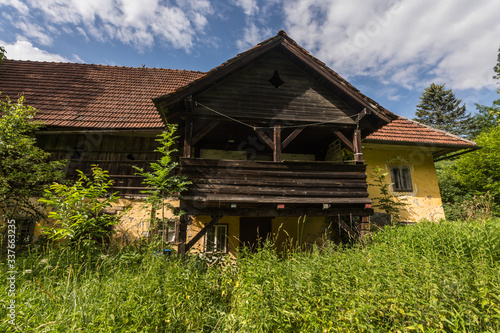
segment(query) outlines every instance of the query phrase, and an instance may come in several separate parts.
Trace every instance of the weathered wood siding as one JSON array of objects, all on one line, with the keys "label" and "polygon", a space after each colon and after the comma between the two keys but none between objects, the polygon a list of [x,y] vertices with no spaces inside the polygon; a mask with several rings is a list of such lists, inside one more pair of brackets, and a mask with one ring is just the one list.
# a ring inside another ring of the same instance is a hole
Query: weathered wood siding
[{"label": "weathered wood siding", "polygon": [[330,162],[284,162],[280,163],[263,161],[234,161],[224,160],[190,159],[183,158],[179,161],[181,174],[188,177],[193,183],[182,196],[184,200],[208,203],[237,203],[260,204],[278,203],[301,204],[323,204],[342,205],[357,204],[362,205],[372,203],[368,196],[365,169],[365,164],[341,164]]},{"label": "weathered wood siding", "polygon": [[[360,111],[356,111],[293,63],[284,55],[276,51],[258,60],[222,82],[198,95],[193,96],[193,100],[232,117],[263,122],[263,121],[276,120],[303,122],[313,122],[334,121],[339,124],[354,124],[353,120],[347,117],[351,116]],[[199,105],[194,107],[194,113],[198,116],[221,117]],[[277,88],[269,82],[275,71],[279,72],[279,77],[285,82]]]},{"label": "weathered wood siding", "polygon": [[91,166],[95,164],[109,172],[110,178],[114,180],[113,191],[119,191],[120,195],[132,195],[139,194],[142,189],[142,177],[135,175],[136,171],[133,166],[141,167],[148,171],[150,163],[158,160],[159,156],[154,150],[157,146],[154,136],[138,136],[108,135],[97,133],[88,133],[84,134],[49,134],[37,136],[38,145],[43,149],[51,154],[51,159],[65,159],[70,161],[66,171],[69,177],[76,177],[76,170],[81,170],[87,175],[91,173]]}]

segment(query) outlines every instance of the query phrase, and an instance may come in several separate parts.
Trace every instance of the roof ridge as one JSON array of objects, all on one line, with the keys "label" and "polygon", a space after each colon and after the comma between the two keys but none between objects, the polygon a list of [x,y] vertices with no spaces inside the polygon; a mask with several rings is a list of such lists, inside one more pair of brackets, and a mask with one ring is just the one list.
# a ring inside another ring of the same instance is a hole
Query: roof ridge
[{"label": "roof ridge", "polygon": [[141,69],[160,70],[164,70],[184,72],[195,73],[205,74],[206,72],[202,71],[183,69],[179,69],[160,67],[140,67],[126,66],[112,65],[88,63],[72,62],[45,61],[27,60],[9,59],[5,59],[2,61],[6,62],[31,63],[44,64],[65,65],[88,66],[93,66],[109,68],[113,68],[136,69]]}]

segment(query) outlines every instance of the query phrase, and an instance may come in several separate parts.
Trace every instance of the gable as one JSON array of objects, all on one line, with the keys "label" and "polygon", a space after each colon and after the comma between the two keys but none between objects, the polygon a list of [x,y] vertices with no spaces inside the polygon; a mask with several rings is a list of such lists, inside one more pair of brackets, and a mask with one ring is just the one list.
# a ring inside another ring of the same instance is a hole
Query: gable
[{"label": "gable", "polygon": [[246,66],[217,84],[192,97],[194,102],[194,116],[198,116],[220,118],[221,116],[210,109],[231,117],[256,123],[268,123],[272,121],[280,120],[288,124],[320,122],[348,125],[356,125],[354,119],[359,112],[306,73],[286,56],[279,51],[275,50]]}]

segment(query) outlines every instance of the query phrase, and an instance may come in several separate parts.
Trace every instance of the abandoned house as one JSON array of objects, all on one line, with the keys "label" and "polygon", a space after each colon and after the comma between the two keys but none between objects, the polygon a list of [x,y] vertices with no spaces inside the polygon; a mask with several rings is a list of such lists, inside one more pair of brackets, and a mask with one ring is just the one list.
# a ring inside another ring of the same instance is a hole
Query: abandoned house
[{"label": "abandoned house", "polygon": [[378,167],[387,172],[391,193],[409,203],[403,215],[408,222],[424,218],[436,220],[444,217],[434,163],[436,159],[449,154],[478,148],[475,143],[402,117],[390,112],[366,96],[282,32],[206,73],[158,68],[134,68],[99,65],[6,60],[0,65],[0,92],[13,100],[23,93],[26,103],[38,109],[37,118],[47,126],[36,134],[39,146],[51,153],[53,158],[70,160],[67,171],[71,176],[77,169],[89,174],[92,163],[108,171],[121,198],[116,207],[118,211],[127,208],[115,236],[125,243],[148,234],[148,213],[142,209],[142,183],[133,166],[146,167],[157,158],[155,136],[164,130],[167,122],[179,125],[179,172],[193,181],[178,203],[186,215],[165,225],[163,232],[166,240],[179,245],[179,251],[235,252],[242,244],[254,246],[270,235],[279,244],[291,243],[313,244],[366,230],[374,210],[371,198],[379,196],[378,188],[371,186],[374,168]]}]

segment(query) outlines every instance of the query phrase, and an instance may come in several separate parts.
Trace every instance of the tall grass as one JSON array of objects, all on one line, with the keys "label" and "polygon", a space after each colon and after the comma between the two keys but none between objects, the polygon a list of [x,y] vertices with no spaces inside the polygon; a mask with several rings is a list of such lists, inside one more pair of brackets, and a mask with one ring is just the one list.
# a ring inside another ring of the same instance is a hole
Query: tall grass
[{"label": "tall grass", "polygon": [[[128,249],[113,256],[86,254],[77,251],[57,250],[27,253],[19,262],[17,282],[17,327],[12,327],[4,320],[0,325],[0,331],[47,332],[55,331],[146,332],[446,332],[500,332],[500,219],[482,222],[454,223],[423,223],[405,227],[388,227],[375,234],[367,246],[342,247],[333,245],[308,252],[294,251],[285,257],[277,255],[269,244],[256,253],[244,253],[236,260],[226,259],[225,264],[209,264],[194,255],[184,264],[175,257],[156,256],[147,251]],[[2,320],[7,317],[5,303],[0,310]],[[2,261],[2,282],[6,279],[4,265]],[[0,294],[6,300],[5,287]]]}]

